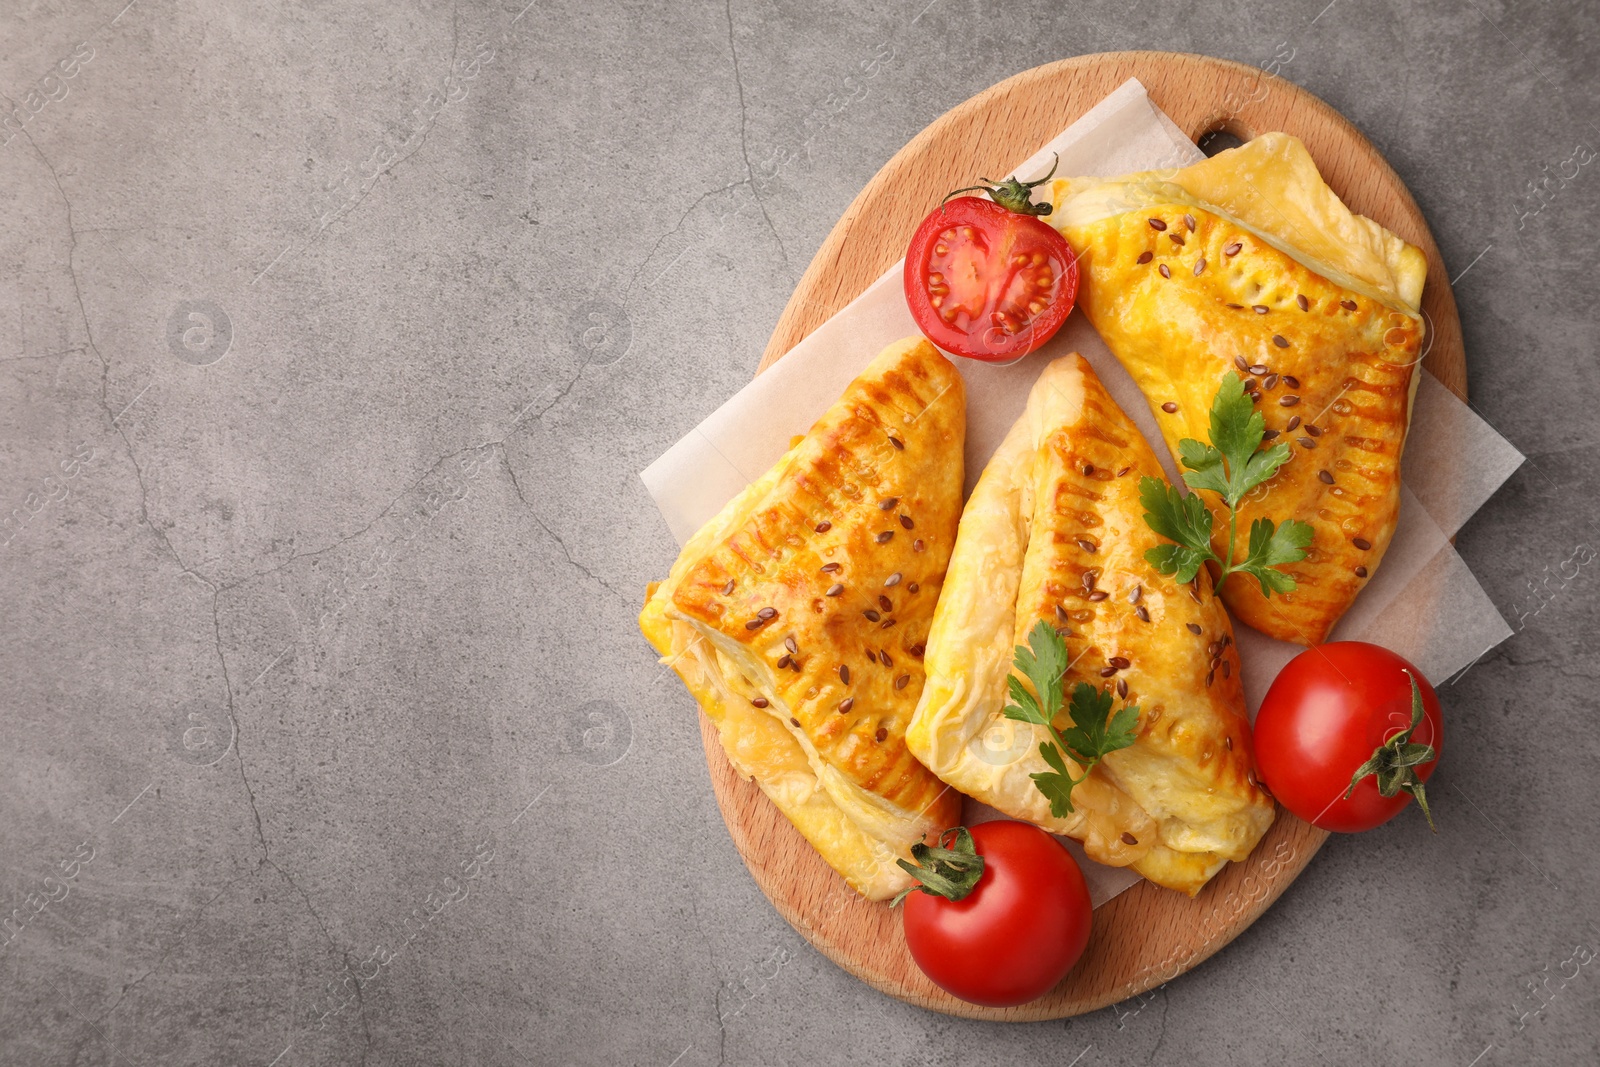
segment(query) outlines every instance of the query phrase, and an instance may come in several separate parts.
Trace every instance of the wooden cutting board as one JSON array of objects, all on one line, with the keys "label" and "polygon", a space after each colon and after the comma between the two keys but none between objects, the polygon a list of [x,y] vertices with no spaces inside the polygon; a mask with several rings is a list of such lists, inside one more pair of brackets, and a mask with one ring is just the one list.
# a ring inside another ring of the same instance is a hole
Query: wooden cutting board
[{"label": "wooden cutting board", "polygon": [[[851,204],[812,260],[778,322],[760,365],[764,369],[844,306],[902,257],[911,232],[941,196],[982,174],[999,179],[1131,76],[1140,79],[1154,102],[1195,140],[1218,129],[1246,141],[1260,131],[1284,130],[1305,142],[1326,180],[1353,210],[1378,221],[1426,253],[1429,272],[1422,302],[1433,340],[1424,366],[1465,399],[1466,369],[1459,322],[1445,267],[1420,211],[1398,176],[1365,138],[1333,109],[1299,87],[1254,67],[1201,56],[1155,52],[1121,52],[1067,59],[1018,74],[961,104],[927,127],[885,165]],[[925,977],[907,952],[898,913],[853,893],[754,785],[739,778],[725,758],[714,727],[702,714],[701,727],[712,784],[733,841],[759,886],[786,920],[835,963],[882,992],[923,1007],[966,1017],[1015,1022],[1057,1018],[1099,1009],[1161,984],[1198,965],[1249,926],[1304,869],[1327,835],[1280,809],[1275,825],[1246,862],[1228,865],[1194,900],[1143,881],[1095,911],[1092,939],[1082,960],[1051,994],[1021,1007],[993,1010],[948,996]]]}]

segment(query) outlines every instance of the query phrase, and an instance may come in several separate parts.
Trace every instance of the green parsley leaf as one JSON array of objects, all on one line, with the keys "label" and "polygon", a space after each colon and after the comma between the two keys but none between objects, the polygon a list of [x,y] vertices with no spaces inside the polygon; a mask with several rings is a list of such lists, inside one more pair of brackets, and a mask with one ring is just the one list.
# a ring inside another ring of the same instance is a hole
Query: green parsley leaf
[{"label": "green parsley leaf", "polygon": [[[1210,411],[1211,444],[1187,438],[1180,440],[1178,452],[1188,495],[1154,477],[1141,479],[1140,497],[1148,527],[1172,543],[1147,550],[1144,558],[1162,574],[1171,575],[1180,583],[1192,581],[1206,562],[1218,564],[1217,591],[1232,572],[1243,572],[1256,578],[1264,595],[1293,592],[1296,581],[1276,567],[1303,559],[1314,535],[1310,525],[1290,519],[1279,526],[1260,518],[1252,524],[1246,554],[1237,564],[1233,561],[1237,530],[1237,508],[1247,493],[1271,479],[1292,455],[1287,442],[1262,449],[1266,426],[1239,377],[1230,375],[1221,382]],[[1227,556],[1219,557],[1211,546],[1213,516],[1198,494],[1199,489],[1218,493],[1228,510]]]},{"label": "green parsley leaf", "polygon": [[1035,772],[1029,775],[1032,781],[1049,802],[1052,817],[1063,818],[1075,811],[1071,799],[1071,791],[1077,781],[1072,778],[1056,746],[1049,743],[1040,743],[1040,755],[1056,770],[1049,772]]},{"label": "green parsley leaf", "polygon": [[1230,489],[1222,453],[1216,448],[1186,437],[1180,441],[1180,463],[1187,469],[1183,473],[1183,480],[1192,489],[1211,490],[1226,498]]},{"label": "green parsley leaf", "polygon": [[1005,706],[1002,711],[1008,719],[1047,727],[1050,723],[1040,710],[1039,705],[1034,696],[1021,679],[1014,674],[1007,677],[1008,692],[1013,703]]},{"label": "green parsley leaf", "polygon": [[1295,520],[1287,520],[1276,528],[1270,519],[1260,518],[1253,522],[1250,529],[1246,558],[1232,569],[1256,577],[1265,596],[1270,596],[1272,592],[1284,593],[1293,591],[1296,585],[1295,580],[1276,567],[1282,564],[1297,562],[1302,559],[1313,538],[1313,529],[1309,524]]},{"label": "green parsley leaf", "polygon": [[[1040,744],[1040,754],[1047,764],[1053,768],[1058,775],[1070,779],[1070,771],[1065,762],[1060,750],[1053,744],[1046,742]],[[1046,775],[1036,775],[1035,777],[1049,777]],[[1071,805],[1067,804],[1067,810],[1071,811]]]},{"label": "green parsley leaf", "polygon": [[1185,438],[1179,443],[1180,462],[1187,469],[1182,477],[1189,488],[1216,491],[1230,508],[1235,508],[1248,492],[1271,478],[1290,457],[1291,451],[1287,443],[1279,443],[1265,450],[1260,449],[1265,433],[1264,419],[1243,388],[1243,380],[1230,376],[1220,386],[1210,412],[1211,445]]},{"label": "green parsley leaf", "polygon": [[1105,737],[1100,750],[1102,756],[1110,752],[1133,746],[1138,736],[1138,705],[1124,707],[1115,713],[1105,731]]},{"label": "green parsley leaf", "polygon": [[1280,467],[1290,459],[1291,449],[1287,443],[1281,442],[1265,450],[1254,453],[1246,462],[1241,481],[1241,487],[1237,497],[1229,506],[1233,507],[1246,494],[1275,475]]},{"label": "green parsley leaf", "polygon": [[1124,708],[1108,721],[1112,705],[1111,694],[1081,681],[1074,688],[1068,710],[1074,725],[1061,733],[1075,759],[1082,763],[1093,763],[1108,753],[1131,745],[1136,739],[1137,708]]},{"label": "green parsley leaf", "polygon": [[[1111,716],[1112,696],[1087,683],[1076,684],[1067,710],[1073,725],[1062,732],[1053,723],[1062,706],[1063,677],[1070,663],[1066,641],[1047,620],[1039,620],[1028,634],[1028,646],[1015,646],[1014,665],[1032,685],[1032,691],[1015,675],[1008,677],[1008,691],[1013,702],[1002,709],[1007,718],[1045,728],[1051,737],[1039,745],[1040,756],[1052,770],[1031,773],[1030,777],[1049,802],[1053,817],[1062,818],[1074,811],[1070,793],[1106,754],[1132,745],[1137,738],[1137,706],[1125,707]],[[1083,772],[1075,777],[1067,761],[1068,754]]]},{"label": "green parsley leaf", "polygon": [[1145,510],[1144,518],[1152,530],[1164,537],[1200,555],[1202,559],[1215,559],[1210,546],[1213,518],[1203,501],[1196,494],[1184,494],[1157,477],[1144,476],[1140,482],[1140,500]]},{"label": "green parsley leaf", "polygon": [[1069,776],[1044,772],[1035,772],[1029,775],[1038,789],[1049,801],[1051,814],[1056,818],[1065,818],[1075,810],[1071,801],[1071,791],[1076,782]]},{"label": "green parsley leaf", "polygon": [[[1062,700],[1062,678],[1070,662],[1064,640],[1048,622],[1040,620],[1029,633],[1027,647],[1018,646],[1015,651],[1015,667],[1031,682],[1034,699],[1028,702],[1032,717],[1023,720],[1048,727]],[[1025,704],[1023,698],[1029,695],[1013,675],[1007,684],[1010,694],[1020,707]]]},{"label": "green parsley leaf", "polygon": [[1230,375],[1223,380],[1214,399],[1210,412],[1210,432],[1212,448],[1220,452],[1227,465],[1229,491],[1224,494],[1230,507],[1234,507],[1248,489],[1242,485],[1246,464],[1262,443],[1265,430],[1264,419],[1246,393],[1243,379]]},{"label": "green parsley leaf", "polygon": [[1076,756],[1081,753],[1085,759],[1093,758],[1104,738],[1107,717],[1110,713],[1112,701],[1110,693],[1101,691],[1089,684],[1080,682],[1074,688],[1069,709],[1073,725],[1062,732],[1062,736],[1071,752]]},{"label": "green parsley leaf", "polygon": [[1144,557],[1159,573],[1175,576],[1176,581],[1183,584],[1193,580],[1201,565],[1209,559],[1216,558],[1208,552],[1203,553],[1178,545],[1160,545],[1147,550]]}]

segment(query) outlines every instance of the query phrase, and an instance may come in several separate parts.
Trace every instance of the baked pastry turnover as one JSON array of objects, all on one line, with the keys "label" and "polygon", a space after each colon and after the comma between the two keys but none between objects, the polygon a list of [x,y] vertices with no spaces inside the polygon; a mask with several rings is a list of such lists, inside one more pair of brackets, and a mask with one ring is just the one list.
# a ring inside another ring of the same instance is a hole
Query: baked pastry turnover
[{"label": "baked pastry turnover", "polygon": [[665,581],[651,585],[640,628],[716,725],[731,765],[756,783],[849,885],[870,899],[886,899],[912,883],[894,860],[909,857],[910,846],[959,822],[960,798],[914,758],[904,736],[922,689],[924,648],[956,532],[962,499],[966,396],[960,374],[931,344],[919,338],[895,343],[878,356],[795,446],[689,541]]},{"label": "baked pastry turnover", "polygon": [[[1222,595],[1235,617],[1275,638],[1306,644],[1321,643],[1379,565],[1393,533],[1400,505],[1400,465],[1425,337],[1419,303],[1426,267],[1422,253],[1369,219],[1353,214],[1324,183],[1304,146],[1291,135],[1272,133],[1177,172],[1137,174],[1115,180],[1075,179],[1053,183],[1051,221],[1079,255],[1084,281],[1078,305],[1143,390],[1174,458],[1181,438],[1209,441],[1208,412],[1222,376],[1242,375],[1266,420],[1267,436],[1291,443],[1292,459],[1239,507],[1240,530],[1259,517],[1302,520],[1313,527],[1314,539],[1305,559],[1284,569],[1298,582],[1295,591],[1266,598],[1254,581],[1226,581]],[[1216,553],[1226,553],[1226,523],[1218,523]],[[1218,510],[1217,495],[1205,491],[1206,504]]]},{"label": "baked pastry turnover", "polygon": [[[1114,866],[1129,866],[1160,885],[1194,894],[1228,861],[1245,858],[1272,823],[1275,805],[1254,780],[1251,738],[1230,622],[1204,571],[1183,585],[1155,571],[1143,554],[1162,541],[1146,524],[1138,495],[1141,476],[1164,477],[1151,449],[1076,353],[1049,364],[1030,393],[1027,408],[989,463],[966,506],[926,650],[927,681],[907,738],[911,751],[948,784],[1006,814],[1081,840],[1090,858]],[[1038,750],[1044,730],[1003,717],[1014,648],[1042,618],[1064,634],[1071,658],[1063,689],[1085,681],[1112,693],[1119,707],[1138,705],[1138,738],[1131,747],[1109,753],[1073,791],[1074,812],[1057,819],[1029,774],[1050,770]]]}]

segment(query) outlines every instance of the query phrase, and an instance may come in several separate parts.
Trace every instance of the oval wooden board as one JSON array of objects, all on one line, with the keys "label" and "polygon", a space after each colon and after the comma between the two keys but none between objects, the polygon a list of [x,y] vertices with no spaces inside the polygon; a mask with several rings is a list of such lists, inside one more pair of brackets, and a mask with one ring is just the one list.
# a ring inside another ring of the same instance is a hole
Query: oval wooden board
[{"label": "oval wooden board", "polygon": [[[1428,273],[1423,302],[1434,340],[1424,365],[1464,399],[1466,371],[1459,321],[1443,263],[1423,217],[1402,182],[1371,144],[1332,108],[1299,87],[1249,66],[1202,56],[1126,51],[1065,60],[1020,73],[960,105],[930,125],[890,160],[855,199],[815,255],[777,324],[760,366],[764,369],[853,299],[901,257],[911,231],[946,191],[969,184],[975,175],[1003,176],[1131,76],[1140,79],[1154,102],[1194,139],[1222,129],[1246,141],[1260,131],[1282,130],[1298,136],[1312,153],[1325,179],[1353,210],[1375,219],[1427,253]],[[909,957],[898,914],[853,893],[754,785],[740,779],[728,763],[712,724],[702,714],[701,727],[713,787],[733,841],[759,886],[786,920],[838,965],[882,992],[923,1007],[961,1016],[1004,1021],[1032,1021],[1080,1014],[1126,999],[1185,972],[1224,946],[1259,916],[1306,866],[1327,835],[1280,809],[1275,825],[1247,861],[1228,865],[1194,900],[1143,881],[1098,909],[1086,955],[1057,988],[1037,1001],[1011,1009],[988,1009],[957,1000],[932,984]]]}]

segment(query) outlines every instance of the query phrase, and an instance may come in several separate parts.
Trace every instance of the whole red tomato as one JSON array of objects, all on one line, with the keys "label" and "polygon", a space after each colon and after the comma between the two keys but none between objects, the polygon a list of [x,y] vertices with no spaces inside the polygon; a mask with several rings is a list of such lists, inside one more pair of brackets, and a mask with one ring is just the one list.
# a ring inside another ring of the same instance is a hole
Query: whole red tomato
[{"label": "whole red tomato", "polygon": [[904,929],[909,948],[918,965],[939,986],[962,1000],[989,1006],[1015,1006],[1035,999],[1053,988],[1082,955],[1089,938],[1093,911],[1084,878],[1071,854],[1049,834],[1027,823],[995,820],[971,828],[971,839],[984,864],[976,885],[959,901],[915,891],[904,900]]},{"label": "whole red tomato", "polygon": [[1078,263],[1069,245],[1058,232],[1035,216],[1050,212],[1050,204],[1031,204],[1030,189],[1048,180],[1051,175],[1027,184],[1013,178],[993,187],[979,185],[994,198],[962,197],[948,200],[923,220],[910,243],[905,262],[903,282],[908,306],[922,333],[946,352],[989,362],[1011,361],[1037,349],[1056,333],[1074,306],[1079,280]]},{"label": "whole red tomato", "polygon": [[[1261,778],[1280,802],[1294,814],[1326,830],[1350,832],[1368,830],[1389,820],[1415,796],[1427,812],[1423,783],[1433,774],[1442,745],[1442,719],[1437,694],[1420,672],[1400,656],[1373,644],[1351,641],[1315,646],[1297,656],[1280,672],[1263,701],[1253,731]],[[1413,678],[1423,713],[1407,737],[1414,718]],[[1351,786],[1358,769],[1367,772]]]}]

